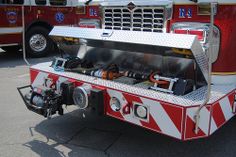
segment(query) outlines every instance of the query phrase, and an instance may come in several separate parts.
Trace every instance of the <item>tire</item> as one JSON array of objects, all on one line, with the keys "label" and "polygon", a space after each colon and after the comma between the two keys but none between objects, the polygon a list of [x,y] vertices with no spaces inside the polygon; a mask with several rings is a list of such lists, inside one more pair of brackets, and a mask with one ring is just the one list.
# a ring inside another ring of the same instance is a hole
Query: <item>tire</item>
[{"label": "tire", "polygon": [[14,53],[18,52],[21,47],[17,45],[18,46],[12,46],[0,47],[5,51],[10,53]]},{"label": "tire", "polygon": [[38,58],[40,57],[44,57],[48,55],[54,49],[54,45],[53,41],[49,38],[48,33],[49,35],[49,30],[43,27],[37,26],[34,27],[30,28],[31,29],[26,32],[26,40],[25,42],[27,55]]}]

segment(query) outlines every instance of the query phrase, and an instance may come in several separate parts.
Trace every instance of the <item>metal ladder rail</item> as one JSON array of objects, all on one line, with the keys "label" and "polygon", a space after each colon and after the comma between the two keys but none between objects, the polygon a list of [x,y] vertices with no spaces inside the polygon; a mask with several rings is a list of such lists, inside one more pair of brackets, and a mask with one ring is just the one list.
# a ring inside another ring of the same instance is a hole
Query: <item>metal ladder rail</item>
[{"label": "metal ladder rail", "polygon": [[194,131],[196,135],[197,134],[199,130],[200,114],[202,108],[207,105],[208,101],[210,100],[211,92],[211,85],[212,77],[211,79],[212,65],[212,55],[213,51],[212,44],[213,35],[214,21],[214,16],[216,12],[216,7],[217,3],[212,2],[210,3],[211,7],[210,22],[210,38],[208,50],[207,53],[208,51],[208,60],[209,58],[208,64],[208,68],[209,68],[208,72],[208,76],[207,93],[205,99],[202,105],[201,104],[196,112],[195,117],[195,121],[196,123]]},{"label": "metal ladder rail", "polygon": [[23,28],[22,33],[22,39],[23,53],[23,59],[28,66],[30,66],[30,65],[26,57],[26,53],[25,42],[25,17],[24,6],[23,4],[21,8],[22,10],[22,28],[23,26],[22,30]]}]

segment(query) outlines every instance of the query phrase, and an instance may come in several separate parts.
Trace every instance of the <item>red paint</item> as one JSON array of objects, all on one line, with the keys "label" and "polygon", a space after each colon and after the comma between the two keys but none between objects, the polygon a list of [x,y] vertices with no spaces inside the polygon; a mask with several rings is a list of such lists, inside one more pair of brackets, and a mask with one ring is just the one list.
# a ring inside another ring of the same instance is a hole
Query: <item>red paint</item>
[{"label": "red paint", "polygon": [[174,123],[176,127],[179,131],[180,133],[181,131],[182,118],[181,118],[183,115],[182,110],[181,108],[177,108],[172,106],[166,105],[162,105],[162,106],[165,110],[168,115],[172,120]]},{"label": "red paint", "polygon": [[186,34],[197,35],[199,41],[203,41],[204,39],[204,32],[199,30],[191,30],[187,31],[189,30],[175,29],[174,32],[176,34]]},{"label": "red paint", "polygon": [[[219,28],[221,36],[220,50],[219,55],[217,60],[213,65],[213,72],[236,72],[236,52],[235,54],[236,47],[236,43],[235,45],[236,39],[236,5],[218,5],[217,14],[215,17],[215,25]],[[170,22],[170,27],[172,23],[179,22],[197,22],[208,23],[210,22],[210,18],[209,16],[197,15],[197,5],[175,5],[174,7],[174,11],[173,18]],[[188,9],[188,8],[192,9],[192,18],[179,18],[179,9],[182,8]]]},{"label": "red paint", "polygon": [[[99,17],[97,16],[90,16],[89,12],[90,6],[86,6],[84,14],[78,14],[78,6],[43,6],[37,5],[35,6],[24,6],[25,18],[25,27],[28,31],[28,27],[32,24],[36,22],[42,22],[46,23],[51,26],[62,25],[69,25],[78,26],[79,24],[79,20],[82,18],[88,18],[99,19]],[[22,6],[20,5],[0,5],[0,13],[1,17],[0,24],[0,29],[3,28],[11,28],[22,27]],[[11,34],[7,33],[9,34],[1,35],[0,33],[0,45],[3,44],[10,44],[15,43],[22,44],[22,35],[21,33],[17,33]],[[57,21],[55,15],[60,12],[64,15],[64,20],[62,21]],[[90,7],[97,11],[99,16],[98,7],[99,6],[92,6]],[[14,12],[15,16],[13,18],[13,15],[9,16],[8,12]],[[15,20],[16,22],[15,23],[9,22]],[[39,26],[38,23],[37,26]]]},{"label": "red paint", "polygon": [[[186,109],[187,111],[188,107],[184,107],[180,108],[179,105],[164,103],[158,100],[158,97],[155,101],[162,106],[174,124],[181,134],[181,136],[179,140],[189,140],[201,138],[209,136],[209,135],[204,133],[201,129],[199,130],[198,134],[195,134],[194,130],[195,126],[195,122],[190,118],[185,114],[187,114]],[[207,105],[207,110],[209,111],[211,115],[209,115],[215,119],[213,119],[217,124],[217,129],[227,122],[224,117],[223,114],[221,107],[220,109],[219,101],[223,99],[221,98],[212,104]],[[107,115],[130,123],[133,123],[125,120],[124,115],[123,116],[121,112],[114,112],[109,105],[110,97],[106,91],[108,88],[103,86],[99,86],[91,84],[92,88],[101,89],[105,90],[104,91],[104,107],[105,115]],[[143,127],[161,134],[165,134],[167,133],[163,132],[157,124],[161,122],[156,122],[153,116],[157,116],[149,114],[149,121],[147,122],[140,120],[138,121],[141,123],[141,127]],[[120,91],[117,92],[122,92],[122,94],[128,103],[132,106],[133,102],[137,102],[138,103],[143,104],[142,100],[143,98],[134,94]],[[35,69],[30,69],[31,81],[31,83],[35,80],[40,71]],[[235,93],[231,92],[226,95],[223,98],[228,97],[231,105],[232,105],[234,101],[234,97]],[[53,82],[55,82],[59,79],[60,75],[49,73],[48,79],[49,78],[53,79]],[[86,83],[81,81],[73,79],[67,77],[69,81],[74,82],[76,86],[79,86]],[[47,73],[45,72],[41,71],[43,72],[41,73]],[[167,136],[172,136],[168,134]],[[209,126],[210,128],[210,124],[209,122]],[[144,98],[147,99],[149,98]],[[149,104],[144,104],[147,105]],[[170,124],[165,124],[168,125]]]},{"label": "red paint", "polygon": [[197,134],[196,135],[194,131],[195,127],[195,123],[196,122],[192,121],[192,119],[187,116],[186,123],[185,138],[185,140],[196,138],[203,137],[203,136],[207,136],[199,127],[199,130]]},{"label": "red paint", "polygon": [[151,129],[156,131],[157,132],[162,132],[160,128],[156,122],[155,121],[151,114],[149,116],[149,122],[141,121],[140,121],[142,125],[143,126],[147,128],[151,128]]},{"label": "red paint", "polygon": [[58,82],[59,76],[57,75],[55,75],[51,73],[49,73],[48,77],[46,78],[48,78],[52,80],[53,80],[53,84],[56,84],[57,80]]},{"label": "red paint", "polygon": [[137,96],[125,93],[123,93],[124,98],[130,103],[131,103],[131,104],[135,102],[143,104],[142,103],[142,102],[139,96],[138,98]]},{"label": "red paint", "polygon": [[175,29],[174,32],[176,34],[188,34],[188,31],[187,30]]},{"label": "red paint", "polygon": [[34,70],[30,70],[30,79],[31,85],[33,83],[37,76],[39,72]]},{"label": "red paint", "polygon": [[235,100],[235,93],[233,93],[228,96],[230,104],[232,108],[233,111],[233,107]]},{"label": "red paint", "polygon": [[189,30],[189,34],[193,35],[197,35],[199,41],[203,41],[204,39],[204,32],[203,31],[195,30]]},{"label": "red paint", "polygon": [[214,120],[217,126],[218,127],[219,127],[227,120],[225,118],[222,110],[219,103],[217,103],[217,104],[213,106],[212,117]]},{"label": "red paint", "polygon": [[16,42],[16,44],[21,42],[22,40],[22,34],[7,34],[1,35],[0,33],[0,45],[3,44],[13,44],[11,43],[15,44]]}]

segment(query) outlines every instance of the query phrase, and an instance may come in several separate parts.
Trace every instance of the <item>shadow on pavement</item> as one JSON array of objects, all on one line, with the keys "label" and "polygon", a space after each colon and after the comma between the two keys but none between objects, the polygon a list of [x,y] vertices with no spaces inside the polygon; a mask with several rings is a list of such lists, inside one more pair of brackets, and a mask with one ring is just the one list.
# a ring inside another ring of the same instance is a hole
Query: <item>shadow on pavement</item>
[{"label": "shadow on pavement", "polygon": [[[98,117],[88,113],[85,114],[87,118],[83,118],[81,111],[76,110],[66,114],[63,116],[57,116],[50,120],[45,120],[29,129],[33,139],[23,145],[42,157],[63,157],[67,156],[72,157],[101,157],[105,156],[120,157],[130,156],[131,157],[179,157],[177,156],[186,157],[220,157],[224,156],[231,157],[235,156],[236,135],[235,137],[236,129],[236,119],[234,118],[208,138],[190,141],[182,142],[171,138],[142,128],[131,124],[107,117]],[[9,67],[24,66],[25,64],[22,58],[22,53],[8,53],[0,52],[0,68]],[[29,63],[34,64],[51,60],[55,54],[51,54],[49,57],[43,58],[30,58]],[[37,138],[38,134],[44,138]]]},{"label": "shadow on pavement", "polygon": [[[46,120],[35,126],[34,131],[35,133],[39,133],[49,139],[45,141],[33,140],[23,145],[28,147],[39,155],[42,156],[58,157],[71,156],[77,156],[81,157],[86,156],[90,156],[94,157],[99,156],[112,156],[117,157],[132,156],[139,157],[146,156],[150,157],[169,156],[193,157],[206,156],[211,157],[234,156],[235,154],[234,147],[236,139],[235,133],[236,131],[235,118],[230,121],[226,125],[211,136],[207,138],[192,141],[182,142],[141,128],[109,117],[98,117],[87,114],[86,119],[82,118],[82,113],[79,111],[74,111],[65,115],[56,117],[50,120]],[[63,150],[67,149],[67,154]]]},{"label": "shadow on pavement", "polygon": [[[25,66],[26,64],[23,59],[23,55],[22,52],[18,51],[20,52],[0,52],[0,68],[10,68],[20,66]],[[49,56],[41,58],[31,58],[27,57],[28,60],[31,65],[43,62],[50,61],[51,61],[54,56],[59,56],[59,54],[55,53],[51,53]]]},{"label": "shadow on pavement", "polygon": [[[29,148],[36,153],[41,156],[59,157],[63,157],[66,155],[61,152],[60,148],[69,150],[66,156],[77,156],[81,157],[86,156],[106,156],[108,150],[120,137],[129,125],[118,120],[107,117],[99,117],[87,112],[86,114],[86,118],[83,118],[81,111],[76,110],[63,116],[59,116],[55,117],[50,120],[45,120],[40,123],[33,128],[30,128],[30,132],[32,132],[32,136],[39,133],[44,136],[46,140],[39,140],[35,139],[23,145]],[[47,154],[44,154],[46,150]]]},{"label": "shadow on pavement", "polygon": [[38,140],[34,140],[28,143],[23,145],[29,148],[33,151],[39,155],[43,157],[45,156],[45,157],[50,155],[50,157],[65,157],[64,153],[54,148],[54,147],[58,145],[59,144],[49,145],[46,143],[42,141]]}]

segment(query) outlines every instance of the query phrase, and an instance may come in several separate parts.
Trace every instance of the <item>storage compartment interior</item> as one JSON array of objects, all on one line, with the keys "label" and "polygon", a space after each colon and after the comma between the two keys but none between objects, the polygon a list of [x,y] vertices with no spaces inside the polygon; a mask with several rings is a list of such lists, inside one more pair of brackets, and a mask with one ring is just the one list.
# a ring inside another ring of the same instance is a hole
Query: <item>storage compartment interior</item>
[{"label": "storage compartment interior", "polygon": [[[54,27],[50,34],[60,47],[65,53],[64,59],[57,59],[54,63],[55,70],[63,70],[82,74],[106,80],[117,82],[124,84],[154,91],[177,95],[184,95],[201,87],[207,85],[207,79],[209,75],[208,68],[208,61],[206,53],[195,36],[175,34],[163,33],[135,32],[131,31],[121,31],[97,29],[72,28],[65,33],[66,27]],[[59,68],[61,65],[62,69]]]},{"label": "storage compartment interior", "polygon": [[[66,53],[64,57],[66,61],[64,70],[67,71],[83,74],[103,79],[121,83],[145,89],[149,89],[155,91],[178,95],[184,95],[206,84],[194,60],[190,57],[186,58],[175,55],[160,55],[152,53],[145,53],[126,51],[122,50],[118,50],[107,48],[97,48],[84,45],[80,45],[78,51],[77,56],[70,54],[68,49],[64,49],[71,46],[67,43],[68,44],[64,43],[62,47]],[[172,49],[167,49],[161,54],[169,54]],[[74,53],[76,51],[73,49]]]}]

